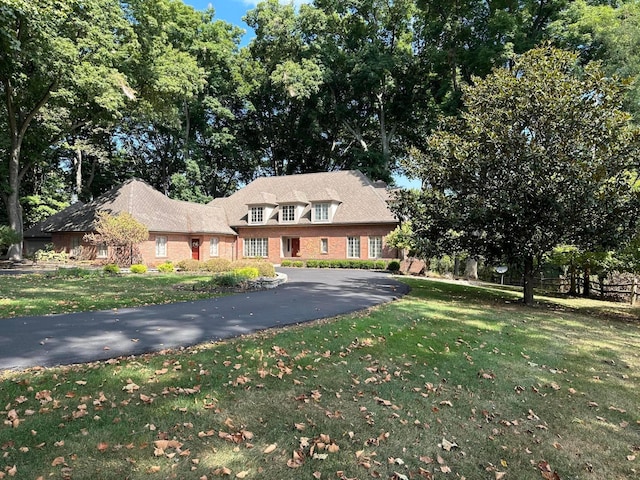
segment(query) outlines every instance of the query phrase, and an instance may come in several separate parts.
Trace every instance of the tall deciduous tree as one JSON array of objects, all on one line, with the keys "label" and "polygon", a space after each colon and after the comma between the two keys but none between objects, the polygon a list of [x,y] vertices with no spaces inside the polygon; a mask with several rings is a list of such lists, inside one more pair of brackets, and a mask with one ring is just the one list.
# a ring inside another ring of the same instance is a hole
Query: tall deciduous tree
[{"label": "tall deciduous tree", "polygon": [[634,190],[636,160],[639,149],[639,133],[630,126],[630,116],[621,110],[624,88],[620,83],[604,74],[598,65],[592,64],[580,68],[577,55],[549,47],[541,47],[514,58],[512,68],[498,68],[484,79],[474,78],[474,85],[463,88],[465,109],[459,121],[451,122],[433,135],[430,141],[431,154],[423,156],[420,172],[425,176],[423,194],[416,196],[405,196],[402,203],[406,212],[413,213],[414,230],[437,246],[440,238],[447,236],[460,247],[485,255],[490,259],[505,259],[524,266],[524,299],[527,304],[533,303],[533,278],[535,262],[559,243],[575,244],[591,251],[605,251],[626,241],[637,228],[639,207],[637,194]]},{"label": "tall deciduous tree", "polygon": [[[23,230],[22,210],[20,202],[20,187],[25,174],[38,162],[48,157],[42,153],[67,133],[83,126],[89,120],[85,117],[75,119],[71,112],[76,109],[105,112],[114,116],[124,103],[126,80],[115,64],[126,38],[127,23],[123,17],[119,2],[115,0],[42,0],[35,2],[24,0],[5,0],[0,6],[0,90],[3,100],[0,110],[3,128],[6,133],[0,144],[2,180],[3,184],[2,195],[6,208],[10,227],[20,235]],[[10,246],[9,257],[20,260],[22,254],[20,243]]]}]

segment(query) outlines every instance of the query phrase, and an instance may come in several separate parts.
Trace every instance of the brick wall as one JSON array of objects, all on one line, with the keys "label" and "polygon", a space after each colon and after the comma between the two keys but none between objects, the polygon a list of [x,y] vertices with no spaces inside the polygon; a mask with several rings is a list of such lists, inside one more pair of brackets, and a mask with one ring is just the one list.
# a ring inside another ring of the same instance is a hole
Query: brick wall
[{"label": "brick wall", "polygon": [[[296,259],[347,259],[347,237],[360,237],[360,259],[369,259],[369,236],[383,236],[383,250],[382,257],[386,259],[398,258],[398,253],[395,249],[387,247],[384,243],[384,237],[395,228],[395,225],[354,225],[344,226],[322,225],[323,226],[287,227],[273,227],[239,228],[238,253],[238,258],[243,258],[243,238],[268,238],[268,260],[273,263],[279,263],[285,258],[292,258],[283,251],[283,238],[300,239],[300,252]],[[322,238],[327,239],[328,249],[326,254],[321,253],[321,242]]]},{"label": "brick wall", "polygon": [[[203,234],[197,235],[154,233],[150,233],[148,240],[138,246],[143,259],[143,263],[152,268],[168,261],[177,262],[185,259],[192,258],[191,239],[198,239],[200,243],[199,252],[200,260],[207,260],[211,258],[210,251],[210,239],[215,235]],[[82,248],[80,259],[87,260],[94,260],[98,263],[104,263],[106,260],[96,258],[96,246],[82,241],[83,233],[55,233],[51,236],[55,251],[63,251],[70,252],[73,244],[73,238],[80,239]],[[218,244],[219,258],[235,259],[236,243],[236,238],[229,236],[215,236],[219,239]],[[156,257],[156,238],[159,236],[167,237],[166,256],[162,257]]]}]

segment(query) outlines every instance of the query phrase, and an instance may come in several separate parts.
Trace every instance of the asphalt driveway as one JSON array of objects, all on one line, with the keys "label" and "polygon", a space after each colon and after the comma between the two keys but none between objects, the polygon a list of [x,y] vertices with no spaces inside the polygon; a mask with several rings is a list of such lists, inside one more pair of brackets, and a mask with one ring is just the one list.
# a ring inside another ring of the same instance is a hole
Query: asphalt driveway
[{"label": "asphalt driveway", "polygon": [[233,337],[275,327],[294,324],[348,313],[391,301],[405,294],[409,288],[386,273],[354,270],[294,269],[278,269],[289,276],[288,282],[274,289],[192,302],[105,311],[54,315],[42,317],[22,317],[10,319],[0,319],[0,370],[79,363],[182,347]]}]

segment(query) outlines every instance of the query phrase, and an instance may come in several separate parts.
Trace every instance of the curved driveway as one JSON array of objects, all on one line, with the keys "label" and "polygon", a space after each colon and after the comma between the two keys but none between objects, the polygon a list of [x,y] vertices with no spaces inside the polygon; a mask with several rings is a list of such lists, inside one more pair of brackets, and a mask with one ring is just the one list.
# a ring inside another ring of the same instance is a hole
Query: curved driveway
[{"label": "curved driveway", "polygon": [[288,325],[344,314],[390,301],[406,293],[409,288],[385,273],[354,270],[278,269],[289,276],[288,282],[272,290],[252,292],[199,301],[116,310],[54,315],[42,317],[21,317],[10,319],[0,319],[0,370],[47,366],[86,362],[180,347],[242,335],[273,327]]}]

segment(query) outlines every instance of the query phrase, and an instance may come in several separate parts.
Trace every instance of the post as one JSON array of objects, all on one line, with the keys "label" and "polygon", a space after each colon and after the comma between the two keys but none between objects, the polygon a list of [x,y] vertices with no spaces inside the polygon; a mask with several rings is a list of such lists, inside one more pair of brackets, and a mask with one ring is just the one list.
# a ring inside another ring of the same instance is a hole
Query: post
[{"label": "post", "polygon": [[631,294],[630,304],[633,306],[635,305],[637,294],[637,278],[634,276],[632,285]]}]

